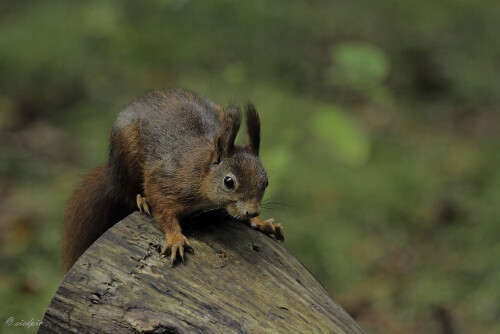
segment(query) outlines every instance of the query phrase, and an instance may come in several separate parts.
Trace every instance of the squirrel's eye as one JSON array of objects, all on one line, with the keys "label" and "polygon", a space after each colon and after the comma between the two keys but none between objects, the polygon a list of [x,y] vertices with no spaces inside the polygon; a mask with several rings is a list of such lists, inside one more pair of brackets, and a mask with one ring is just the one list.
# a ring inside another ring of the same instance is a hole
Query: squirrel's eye
[{"label": "squirrel's eye", "polygon": [[266,180],[265,185],[266,189],[267,188],[269,183],[268,184],[268,180]]},{"label": "squirrel's eye", "polygon": [[219,164],[221,160],[220,154],[219,156],[218,154],[217,159],[214,163],[215,164]]},{"label": "squirrel's eye", "polygon": [[224,185],[229,189],[234,189],[235,183],[234,185],[234,181],[230,176],[226,176],[224,179]]}]

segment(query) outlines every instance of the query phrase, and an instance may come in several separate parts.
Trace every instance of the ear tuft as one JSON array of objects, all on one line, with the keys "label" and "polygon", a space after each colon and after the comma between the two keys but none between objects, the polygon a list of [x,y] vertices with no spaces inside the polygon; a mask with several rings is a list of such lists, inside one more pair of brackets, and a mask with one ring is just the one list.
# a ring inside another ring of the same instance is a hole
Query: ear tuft
[{"label": "ear tuft", "polygon": [[260,140],[260,121],[259,116],[253,104],[248,104],[246,107],[246,118],[247,136],[247,140],[246,144],[253,153],[257,155],[259,154]]},{"label": "ear tuft", "polygon": [[228,153],[234,151],[234,143],[241,124],[241,112],[239,107],[235,105],[229,105],[225,111],[224,116],[223,123],[225,142],[225,148]]}]

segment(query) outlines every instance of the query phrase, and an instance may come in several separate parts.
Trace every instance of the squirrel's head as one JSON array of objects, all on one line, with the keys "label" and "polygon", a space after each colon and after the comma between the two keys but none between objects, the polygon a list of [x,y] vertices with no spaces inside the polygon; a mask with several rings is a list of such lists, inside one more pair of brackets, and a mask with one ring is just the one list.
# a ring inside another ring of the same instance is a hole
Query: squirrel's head
[{"label": "squirrel's head", "polygon": [[266,173],[258,156],[260,143],[260,122],[259,117],[253,105],[247,105],[246,112],[247,139],[243,146],[235,146],[234,142],[241,123],[241,114],[238,107],[231,106],[224,112],[222,130],[216,139],[215,149],[211,159],[211,164],[207,187],[209,191],[207,197],[215,205],[225,208],[230,215],[237,219],[249,219],[259,215],[261,203],[268,181]]}]

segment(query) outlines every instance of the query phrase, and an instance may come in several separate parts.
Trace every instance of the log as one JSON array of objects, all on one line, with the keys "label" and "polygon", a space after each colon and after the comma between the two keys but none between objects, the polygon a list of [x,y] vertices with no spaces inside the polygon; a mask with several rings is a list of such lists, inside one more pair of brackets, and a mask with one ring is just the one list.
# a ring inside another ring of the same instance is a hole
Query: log
[{"label": "log", "polygon": [[196,252],[194,256],[186,252],[186,265],[180,263],[171,268],[168,257],[159,256],[164,240],[163,233],[153,219],[136,212],[126,218],[110,229],[83,254],[64,278],[47,309],[38,333],[263,333],[364,333],[360,326],[347,314],[306,268],[279,243],[272,238],[252,229],[243,223],[226,219],[213,221],[204,218],[200,222],[188,224],[193,227],[185,233]]}]

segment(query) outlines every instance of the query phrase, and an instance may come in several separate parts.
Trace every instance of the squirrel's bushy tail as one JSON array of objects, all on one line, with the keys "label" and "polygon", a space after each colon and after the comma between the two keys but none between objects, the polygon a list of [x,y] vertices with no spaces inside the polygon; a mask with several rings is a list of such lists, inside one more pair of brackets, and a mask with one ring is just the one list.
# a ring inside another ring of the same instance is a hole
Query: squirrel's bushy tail
[{"label": "squirrel's bushy tail", "polygon": [[63,240],[63,246],[62,259],[65,270],[68,271],[76,261],[94,241],[108,229],[132,211],[126,203],[121,203],[112,187],[108,171],[108,165],[106,164],[96,168],[82,178],[78,187],[74,192],[67,204],[65,211],[64,221],[65,229]]}]

